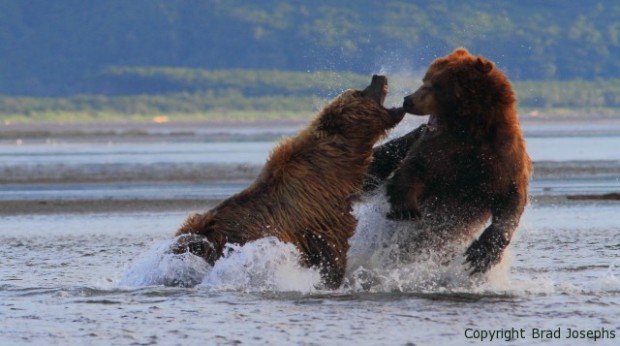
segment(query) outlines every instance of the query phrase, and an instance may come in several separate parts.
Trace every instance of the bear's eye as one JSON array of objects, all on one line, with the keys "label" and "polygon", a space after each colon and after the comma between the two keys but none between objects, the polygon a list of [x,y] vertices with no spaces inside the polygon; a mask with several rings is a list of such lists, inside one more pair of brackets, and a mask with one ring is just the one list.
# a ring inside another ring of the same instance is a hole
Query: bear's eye
[{"label": "bear's eye", "polygon": [[431,89],[434,91],[440,91],[442,89],[441,85],[437,83],[433,83],[431,86]]}]

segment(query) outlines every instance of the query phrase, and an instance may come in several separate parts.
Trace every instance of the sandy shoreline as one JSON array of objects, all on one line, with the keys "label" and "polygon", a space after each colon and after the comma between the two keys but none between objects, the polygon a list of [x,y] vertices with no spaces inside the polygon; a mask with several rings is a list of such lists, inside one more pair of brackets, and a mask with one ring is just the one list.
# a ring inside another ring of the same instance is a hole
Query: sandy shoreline
[{"label": "sandy shoreline", "polygon": [[[197,183],[236,181],[252,181],[262,169],[262,165],[243,164],[181,163],[127,164],[110,164],[103,163],[83,165],[51,164],[13,165],[15,166],[0,165],[0,184],[73,184],[96,183],[156,183],[160,182],[171,183]],[[550,178],[609,177],[617,177],[620,167],[620,161],[568,161],[564,162],[542,161],[534,163],[534,174],[533,179]]]},{"label": "sandy shoreline", "polygon": [[[171,212],[183,212],[188,214],[205,211],[217,205],[222,200],[214,199],[190,199],[186,198],[166,199],[140,199],[98,199],[76,200],[0,200],[0,216],[48,215],[65,214],[96,214],[119,213],[133,213],[150,212],[154,213]],[[610,193],[606,194],[586,195],[531,196],[529,205],[560,205],[594,203],[618,203],[620,199],[620,193]]]},{"label": "sandy shoreline", "polygon": [[191,132],[197,129],[216,129],[239,128],[267,129],[277,127],[294,127],[301,126],[308,122],[305,120],[284,120],[269,120],[253,121],[247,120],[213,121],[209,120],[201,121],[177,121],[163,122],[141,121],[102,121],[80,122],[39,122],[17,123],[0,123],[0,134],[13,133],[30,133],[35,134],[46,133],[62,135],[63,134],[69,135],[83,133],[123,133],[124,130],[127,134],[138,133],[173,133],[177,131]]},{"label": "sandy shoreline", "polygon": [[59,164],[0,166],[0,184],[58,184],[119,183],[144,183],[155,184],[160,182],[167,183],[197,183],[232,181],[251,181],[258,175],[261,169],[260,165],[237,164],[181,163],[127,164],[103,164],[73,165]]},{"label": "sandy shoreline", "polygon": [[188,214],[196,212],[201,212],[211,208],[217,204],[220,200],[184,199],[125,199],[121,200],[109,199],[105,199],[97,200],[91,199],[89,200],[38,200],[32,201],[16,200],[0,201],[0,216],[4,216],[62,214],[82,214],[105,213],[129,213],[152,212],[187,212]]},{"label": "sandy shoreline", "polygon": [[[106,142],[159,142],[179,141],[183,142],[206,141],[273,141],[286,134],[293,133],[306,123],[299,121],[231,122],[206,122],[152,123],[118,122],[114,123],[54,123],[0,124],[0,143],[15,145],[17,141],[97,143]],[[163,163],[142,164],[138,163],[93,163],[83,164],[45,163],[32,162],[27,164],[8,165],[0,163],[0,189],[16,186],[59,184],[145,184],[151,187],[161,183],[178,183],[197,184],[237,181],[247,185],[260,173],[261,164]],[[41,214],[162,212],[170,211],[193,212],[206,210],[220,201],[213,199],[186,198],[152,199],[139,197],[130,199],[119,198],[74,200],[50,197],[38,200],[0,200],[0,216]],[[534,163],[534,179],[545,179],[618,177],[620,161],[567,161],[563,162],[545,161]],[[614,190],[598,194],[549,196],[544,193],[531,198],[532,204],[565,203],[592,203],[604,201],[618,201],[620,197]],[[584,131],[607,131],[605,124],[612,123],[611,131],[620,131],[620,120],[601,120],[587,118],[560,122],[552,119],[527,119],[522,124],[541,130],[537,125],[569,124],[573,130],[576,124],[597,125]],[[568,131],[561,127],[553,127],[552,131]]]},{"label": "sandy shoreline", "polygon": [[222,141],[255,141],[259,140],[270,141],[278,138],[285,134],[293,134],[308,122],[303,121],[273,120],[275,121],[203,121],[158,123],[150,122],[105,122],[69,123],[50,123],[40,122],[30,123],[0,124],[0,143],[28,142],[32,143],[43,142],[73,142],[104,143],[108,142],[121,143],[143,142],[144,143],[165,141],[169,142]]},{"label": "sandy shoreline", "polygon": [[[200,141],[237,140],[275,140],[283,134],[292,134],[307,124],[309,120],[284,120],[275,120],[244,121],[240,120],[220,121],[174,121],[162,123],[129,121],[125,122],[103,122],[99,121],[85,122],[43,122],[21,123],[0,123],[0,141],[11,142],[18,140],[41,141],[57,140],[70,142],[74,141],[103,142],[107,141],[126,142],[162,140]],[[531,128],[533,133],[559,134],[574,131],[592,134],[601,134],[620,133],[620,117],[575,116],[569,117],[540,117],[520,116],[520,122],[526,133]],[[425,121],[424,117],[411,116],[408,120],[403,122],[414,126]],[[560,127],[549,130],[548,127]]]}]

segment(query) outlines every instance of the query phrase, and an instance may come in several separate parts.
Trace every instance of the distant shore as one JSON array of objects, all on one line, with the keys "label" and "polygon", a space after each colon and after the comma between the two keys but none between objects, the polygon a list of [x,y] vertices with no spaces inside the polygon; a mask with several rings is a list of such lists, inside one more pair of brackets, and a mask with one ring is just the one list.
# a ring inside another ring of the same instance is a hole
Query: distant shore
[{"label": "distant shore", "polygon": [[[70,122],[61,121],[55,122],[44,121],[22,122],[0,122],[0,140],[53,138],[58,139],[86,139],[91,140],[104,137],[132,140],[141,140],[151,137],[179,137],[185,139],[207,135],[212,136],[220,134],[239,132],[248,129],[255,129],[269,134],[270,129],[298,129],[307,124],[311,116],[306,118],[292,119],[241,120],[234,119],[226,120],[155,121],[157,117],[140,121],[92,121]],[[533,115],[520,115],[521,125],[527,127],[557,125],[580,125],[595,126],[599,124],[609,124],[620,127],[620,115],[615,116],[599,115],[582,115],[578,114],[564,115],[540,115],[534,111]],[[408,115],[413,119],[421,121],[426,118]]]},{"label": "distant shore", "polygon": [[[166,141],[200,141],[273,140],[282,135],[281,131],[288,133],[293,133],[308,121],[296,120],[283,120],[247,121],[232,120],[230,121],[185,121],[160,123],[151,121],[103,121],[81,122],[52,122],[0,123],[0,143],[12,143],[19,141],[39,142],[43,141],[90,142],[135,142]],[[281,129],[274,132],[270,129]],[[253,134],[249,133],[250,129]]]},{"label": "distant shore", "polygon": [[[103,164],[83,166],[78,165],[74,166],[61,164],[8,166],[0,166],[0,184],[67,184],[74,183],[85,184],[94,183],[98,184],[115,183],[153,183],[162,182],[199,183],[229,181],[250,181],[259,175],[262,165],[234,164],[209,164],[205,163],[187,164],[156,164],[119,164],[113,165]],[[620,162],[614,161],[570,161],[564,162],[543,161],[534,163],[534,179],[552,178],[607,177],[619,176]]]},{"label": "distant shore", "polygon": [[221,201],[217,200],[189,199],[90,199],[88,200],[40,200],[30,201],[16,200],[0,201],[0,216],[38,215],[71,214],[112,213],[162,212],[184,212],[189,213],[202,212],[211,208]]},{"label": "distant shore", "polygon": [[[64,200],[4,201],[0,200],[0,216],[46,215],[65,214],[132,213],[149,212],[157,213],[166,212],[181,212],[189,214],[208,210],[222,201],[218,199],[90,199],[88,200]],[[620,203],[620,194],[614,193],[597,195],[584,195],[540,196],[531,197],[529,205],[559,205],[591,203]]]},{"label": "distant shore", "polygon": [[[291,135],[304,125],[306,121],[278,120],[264,121],[202,121],[161,123],[147,122],[28,123],[0,124],[0,142],[6,148],[33,143],[137,143],[224,141],[276,141],[284,135]],[[68,165],[60,163],[40,164],[8,165],[0,165],[0,188],[14,186],[60,184],[172,183],[176,182],[195,183],[235,181],[250,184],[260,171],[262,165],[186,163],[143,164],[133,163],[109,165],[105,163],[84,165]],[[0,216],[37,214],[185,211],[189,212],[206,210],[220,201],[216,199],[185,198],[155,199],[150,198],[66,200],[49,198],[38,200],[0,200]],[[571,161],[565,162],[546,161],[534,163],[534,179],[561,179],[565,177],[611,177],[619,175],[620,162],[610,161]],[[540,118],[528,118],[521,122],[526,131],[536,132],[536,136],[555,135],[544,128],[549,125],[554,131],[566,131],[563,136],[577,129],[582,134],[618,134],[620,127],[620,119],[578,118],[562,121]],[[589,203],[620,200],[620,195],[614,191],[588,195],[532,196],[531,204],[566,203]]]}]

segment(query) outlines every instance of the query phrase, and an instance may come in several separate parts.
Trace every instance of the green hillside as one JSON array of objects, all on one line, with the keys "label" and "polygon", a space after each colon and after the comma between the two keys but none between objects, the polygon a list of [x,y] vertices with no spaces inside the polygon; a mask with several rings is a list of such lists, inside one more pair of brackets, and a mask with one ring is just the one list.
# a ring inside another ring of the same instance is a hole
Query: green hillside
[{"label": "green hillside", "polygon": [[288,117],[311,113],[326,99],[349,87],[363,87],[372,73],[383,73],[393,77],[411,76],[402,89],[414,88],[421,73],[435,57],[444,55],[459,46],[465,46],[473,53],[487,56],[506,72],[515,85],[523,112],[541,109],[556,112],[619,114],[620,107],[620,2],[613,0],[574,1],[547,0],[493,1],[420,0],[416,1],[324,0],[311,1],[169,0],[96,1],[66,0],[0,0],[0,120],[75,119],[124,119],[166,115],[177,118]]},{"label": "green hillside", "polygon": [[[0,119],[10,121],[63,120],[149,120],[157,116],[165,116],[173,120],[186,120],[209,119],[214,120],[304,119],[310,116],[330,98],[348,88],[363,88],[370,79],[369,75],[329,72],[290,72],[259,70],[206,70],[202,69],[141,67],[137,68],[121,67],[111,69],[90,78],[92,93],[65,97],[30,97],[0,96]],[[572,114],[616,115],[620,113],[620,78],[591,81],[517,81],[513,83],[518,96],[521,113],[537,111],[555,115]],[[420,76],[404,75],[389,75],[392,89],[397,95],[391,95],[389,101],[392,105],[399,104],[404,93],[412,91],[419,85]]]},{"label": "green hillside", "polygon": [[84,85],[90,78],[113,66],[164,66],[210,69],[251,69],[297,71],[348,71],[367,74],[384,69],[422,70],[435,56],[443,55],[458,46],[465,46],[473,52],[485,55],[497,62],[513,80],[592,80],[598,78],[620,78],[620,2],[614,0],[568,1],[551,0],[485,1],[430,0],[426,1],[317,0],[310,3],[304,1],[264,0],[260,1],[178,0],[85,1],[77,0],[0,0],[0,94],[30,96],[67,96],[84,93]]}]

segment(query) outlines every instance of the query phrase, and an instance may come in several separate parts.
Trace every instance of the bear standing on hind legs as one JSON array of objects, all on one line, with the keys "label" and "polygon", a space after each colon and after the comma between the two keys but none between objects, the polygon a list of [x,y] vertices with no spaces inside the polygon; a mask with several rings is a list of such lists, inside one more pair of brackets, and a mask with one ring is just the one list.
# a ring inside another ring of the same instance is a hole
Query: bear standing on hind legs
[{"label": "bear standing on hind legs", "polygon": [[[387,217],[396,220],[410,220],[419,232],[403,245],[410,252],[421,252],[461,243],[470,244],[465,253],[466,259],[473,269],[472,273],[483,273],[499,262],[517,227],[527,201],[528,182],[532,168],[516,113],[516,99],[508,79],[493,63],[482,57],[474,57],[465,49],[459,48],[449,55],[435,60],[425,74],[422,87],[404,99],[403,106],[406,112],[418,115],[430,115],[428,123],[401,137],[374,149],[374,157],[365,186],[365,190],[371,190],[387,179],[386,191],[391,210]],[[490,218],[491,224],[475,239]]]},{"label": "bear standing on hind legs", "polygon": [[244,244],[249,241],[274,235],[281,241],[294,244],[302,254],[303,265],[320,268],[322,280],[326,287],[335,289],[341,285],[345,272],[348,241],[355,231],[357,221],[351,213],[352,204],[359,194],[372,158],[373,146],[387,131],[401,121],[405,113],[401,108],[387,110],[382,105],[387,92],[387,77],[374,75],[371,84],[364,90],[347,90],[330,102],[309,125],[296,136],[283,141],[273,151],[256,181],[243,191],[225,200],[213,209],[204,213],[190,216],[176,233],[181,236],[171,250],[175,253],[190,252],[205,259],[211,265],[222,256],[227,243]]}]

